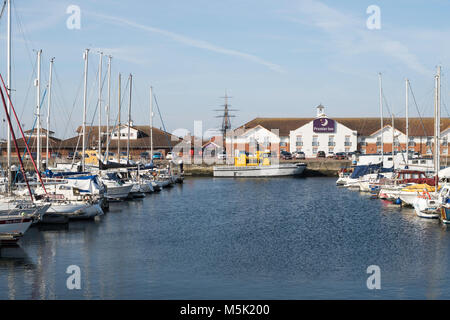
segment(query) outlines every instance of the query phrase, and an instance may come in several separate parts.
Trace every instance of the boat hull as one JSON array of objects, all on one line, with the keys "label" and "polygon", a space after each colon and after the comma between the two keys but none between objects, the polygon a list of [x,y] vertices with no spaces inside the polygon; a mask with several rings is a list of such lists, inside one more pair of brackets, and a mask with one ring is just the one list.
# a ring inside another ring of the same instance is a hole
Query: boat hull
[{"label": "boat hull", "polygon": [[13,216],[15,217],[4,217],[0,218],[0,235],[18,235],[20,236],[24,234],[28,229],[31,225],[33,221],[32,218],[22,218],[18,216]]},{"label": "boat hull", "polygon": [[129,184],[131,185],[115,186],[107,186],[107,193],[106,191],[105,197],[109,200],[119,200],[128,198],[129,195],[133,186],[133,185]]},{"label": "boat hull", "polygon": [[302,174],[306,168],[306,164],[299,164],[285,165],[258,166],[253,167],[249,166],[244,167],[228,166],[224,166],[214,167],[213,172],[215,177],[265,177],[288,176],[297,176]]}]

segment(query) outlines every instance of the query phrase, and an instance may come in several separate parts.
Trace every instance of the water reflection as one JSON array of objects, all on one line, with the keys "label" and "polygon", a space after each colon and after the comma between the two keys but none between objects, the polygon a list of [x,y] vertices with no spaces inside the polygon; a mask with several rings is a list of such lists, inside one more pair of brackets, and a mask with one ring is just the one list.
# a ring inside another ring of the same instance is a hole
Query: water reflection
[{"label": "water reflection", "polygon": [[[185,184],[153,194],[142,200],[112,203],[109,212],[99,220],[75,222],[65,226],[32,227],[14,251],[0,251],[0,299],[151,299],[210,298],[215,299],[326,298],[450,298],[450,281],[445,272],[449,266],[450,234],[448,228],[435,221],[417,218],[413,209],[404,208],[374,199],[369,195],[335,187],[334,179],[322,178],[284,179],[221,179],[187,179]],[[372,264],[379,265],[382,271],[382,291],[366,290],[366,267]],[[68,290],[66,268],[75,264],[81,268],[82,290]]]}]

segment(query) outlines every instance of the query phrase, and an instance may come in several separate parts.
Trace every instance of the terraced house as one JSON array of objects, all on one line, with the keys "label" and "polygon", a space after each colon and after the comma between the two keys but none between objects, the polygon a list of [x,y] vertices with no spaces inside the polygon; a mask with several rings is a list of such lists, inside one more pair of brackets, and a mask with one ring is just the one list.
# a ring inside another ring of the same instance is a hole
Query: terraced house
[{"label": "terraced house", "polygon": [[[326,115],[324,106],[319,104],[315,118],[256,118],[232,131],[227,138],[227,152],[235,154],[242,150],[249,151],[255,146],[259,149],[285,150],[290,152],[301,151],[308,157],[315,157],[319,151],[324,151],[328,156],[340,152],[351,152],[358,151],[364,154],[370,154],[381,153],[382,147],[386,153],[405,150],[408,142],[409,149],[422,155],[433,155],[434,118],[409,118],[409,136],[406,142],[406,118],[383,119],[383,129],[381,129],[381,118],[331,118]],[[448,143],[450,136],[450,118],[441,118],[441,154],[448,155]]]}]

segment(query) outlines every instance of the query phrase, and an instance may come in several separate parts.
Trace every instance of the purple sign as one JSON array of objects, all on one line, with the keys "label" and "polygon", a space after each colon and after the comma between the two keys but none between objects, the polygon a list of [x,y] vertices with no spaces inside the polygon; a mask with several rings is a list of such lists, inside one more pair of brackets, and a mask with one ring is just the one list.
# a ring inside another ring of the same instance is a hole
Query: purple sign
[{"label": "purple sign", "polygon": [[325,118],[318,118],[320,119],[315,119],[313,122],[313,132],[318,133],[334,133],[335,131],[335,121],[331,119]]}]

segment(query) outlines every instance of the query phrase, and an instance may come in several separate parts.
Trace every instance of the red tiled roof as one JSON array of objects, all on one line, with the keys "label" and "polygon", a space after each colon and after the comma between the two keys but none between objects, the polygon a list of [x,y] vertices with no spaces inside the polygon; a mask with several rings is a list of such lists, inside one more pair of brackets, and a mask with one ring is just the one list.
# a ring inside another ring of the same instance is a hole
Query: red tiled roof
[{"label": "red tiled roof", "polygon": [[[316,118],[256,118],[239,127],[239,128],[250,129],[259,125],[269,130],[278,129],[280,136],[289,136],[291,130],[294,130],[302,126],[315,119]],[[357,132],[361,136],[369,136],[380,129],[380,118],[330,118]],[[409,118],[409,136],[432,136],[434,133],[434,118]],[[406,118],[394,118],[394,124],[396,129],[404,133],[406,132]],[[441,132],[450,127],[450,118],[441,118]],[[386,117],[383,121],[383,125],[391,125],[391,119]]]}]

